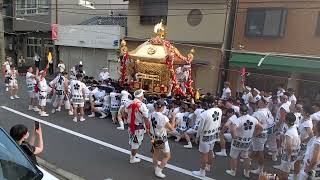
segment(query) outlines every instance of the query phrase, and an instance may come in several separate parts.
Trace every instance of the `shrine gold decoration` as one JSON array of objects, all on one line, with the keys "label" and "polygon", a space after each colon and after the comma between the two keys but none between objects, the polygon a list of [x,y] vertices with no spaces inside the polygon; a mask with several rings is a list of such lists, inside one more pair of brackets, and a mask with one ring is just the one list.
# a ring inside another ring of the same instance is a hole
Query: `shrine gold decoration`
[{"label": "shrine gold decoration", "polygon": [[156,47],[152,45],[152,46],[149,47],[147,51],[148,54],[151,55],[155,54],[156,52]]},{"label": "shrine gold decoration", "polygon": [[126,45],[128,44],[126,42],[123,38],[121,41],[120,47],[121,55],[125,55],[123,54],[127,53],[128,49]]}]

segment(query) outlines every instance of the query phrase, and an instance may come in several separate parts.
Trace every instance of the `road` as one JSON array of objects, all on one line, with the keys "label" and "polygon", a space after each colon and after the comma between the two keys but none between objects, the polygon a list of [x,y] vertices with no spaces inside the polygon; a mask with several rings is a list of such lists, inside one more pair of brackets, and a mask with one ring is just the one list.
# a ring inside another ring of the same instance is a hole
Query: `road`
[{"label": "road", "polygon": [[[128,135],[126,131],[120,131],[116,130],[110,119],[86,118],[86,122],[80,122],[76,123],[72,121],[72,117],[67,115],[67,112],[63,111],[47,117],[41,117],[36,113],[27,110],[28,102],[24,79],[18,79],[21,86],[19,94],[20,99],[10,100],[2,85],[0,87],[0,120],[0,126],[9,131],[10,127],[16,124],[25,124],[29,129],[33,129],[34,120],[39,120],[44,122],[42,126],[44,137],[44,151],[39,157],[54,165],[88,180],[102,180],[110,178],[116,180],[130,179],[133,180],[139,180],[143,179],[148,180],[157,179],[154,175],[153,170],[153,166],[150,160],[151,155],[150,150],[151,145],[148,137],[146,137],[139,153],[142,155],[144,160],[138,164],[129,164],[129,154]],[[196,147],[192,149],[187,149],[183,148],[184,142],[177,143],[171,140],[169,141],[172,155],[172,159],[169,161],[170,167],[163,170],[169,180],[186,179],[199,179],[190,175],[190,171],[199,169],[199,153]],[[242,167],[238,167],[237,177],[234,178],[226,175],[225,171],[228,167],[228,162],[229,158],[223,157],[216,157],[214,160],[214,166],[210,173],[206,175],[210,178],[206,178],[230,180],[235,179],[245,179],[242,174]],[[250,178],[257,179],[257,175]],[[47,108],[51,110],[50,103]],[[217,147],[214,151],[220,151]]]}]

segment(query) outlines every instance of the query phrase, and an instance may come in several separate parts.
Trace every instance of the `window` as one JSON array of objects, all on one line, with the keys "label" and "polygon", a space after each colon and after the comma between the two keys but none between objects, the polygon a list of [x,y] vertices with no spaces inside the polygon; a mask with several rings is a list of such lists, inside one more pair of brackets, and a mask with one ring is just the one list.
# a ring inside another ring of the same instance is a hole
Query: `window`
[{"label": "window", "polygon": [[41,38],[39,38],[29,37],[27,40],[27,58],[33,58],[36,52],[39,55],[41,55],[41,50],[42,42]]},{"label": "window", "polygon": [[48,14],[49,10],[49,0],[16,0],[16,15],[25,15],[42,14]]},{"label": "window", "polygon": [[167,16],[140,16],[140,24],[147,25],[154,25],[158,23],[162,20],[163,20],[164,24],[167,24]]},{"label": "window", "polygon": [[140,24],[145,25],[154,25],[160,22],[161,20],[162,19],[166,25],[167,20],[168,6],[168,0],[141,0],[142,5],[141,3],[140,8],[141,6],[140,13],[141,13],[140,18]]},{"label": "window", "polygon": [[190,26],[196,26],[200,24],[202,20],[203,16],[201,10],[197,9],[192,9],[189,13],[187,17],[187,21]]},{"label": "window", "polygon": [[320,38],[320,11],[318,17],[317,21],[316,32],[315,31],[316,36],[319,36]]},{"label": "window", "polygon": [[248,9],[247,13],[247,17],[245,33],[246,36],[255,36],[274,37],[280,37],[284,36],[287,11],[286,9],[276,8],[267,9],[261,8],[257,8],[259,9]]}]

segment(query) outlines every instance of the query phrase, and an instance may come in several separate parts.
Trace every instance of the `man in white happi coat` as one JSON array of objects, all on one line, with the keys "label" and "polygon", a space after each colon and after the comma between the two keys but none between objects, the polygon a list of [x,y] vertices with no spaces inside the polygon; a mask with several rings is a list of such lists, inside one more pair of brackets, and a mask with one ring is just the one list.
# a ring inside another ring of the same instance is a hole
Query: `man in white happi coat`
[{"label": "man in white happi coat", "polygon": [[244,176],[248,178],[249,178],[250,174],[249,167],[250,169],[249,151],[254,133],[259,134],[261,133],[263,129],[262,125],[260,125],[257,119],[253,117],[248,114],[248,106],[244,105],[240,107],[240,112],[241,116],[233,121],[231,127],[232,140],[230,152],[230,158],[231,156],[230,165],[230,170],[226,170],[226,173],[231,176],[235,176],[236,174],[237,165],[239,156],[241,156],[244,160]]},{"label": "man in white happi coat", "polygon": [[221,125],[222,114],[222,110],[220,108],[214,107],[214,103],[210,103],[211,108],[201,113],[200,117],[200,124],[198,128],[197,137],[198,140],[199,138],[199,151],[201,154],[201,161],[200,170],[198,171],[193,171],[192,173],[197,176],[201,177],[205,177],[206,173],[206,170],[210,172],[210,168],[213,158],[213,150],[215,142],[219,140],[219,129]]},{"label": "man in white happi coat", "polygon": [[40,113],[40,116],[46,117],[50,115],[45,112],[45,110],[46,104],[48,92],[50,91],[50,89],[45,78],[46,74],[47,76],[47,72],[49,65],[48,63],[46,67],[44,70],[43,70],[39,72],[39,75],[37,84],[38,90],[38,100],[40,108],[39,115]]},{"label": "man in white happi coat", "polygon": [[49,86],[54,89],[55,94],[55,98],[53,102],[53,108],[51,112],[54,113],[57,111],[59,112],[61,111],[61,107],[67,93],[68,89],[68,84],[69,82],[67,78],[68,73],[66,72],[62,72],[57,75],[56,78],[49,83]]},{"label": "man in white happi coat", "polygon": [[135,90],[134,95],[135,99],[131,102],[127,104],[125,111],[126,114],[127,112],[128,120],[130,121],[129,130],[129,144],[131,147],[130,163],[138,163],[142,160],[138,158],[137,159],[136,155],[143,139],[144,138],[145,126],[146,128],[146,132],[150,134],[150,122],[148,118],[148,110],[145,104],[142,102],[144,98],[144,90],[141,89],[136,91]]},{"label": "man in white happi coat", "polygon": [[130,103],[131,99],[131,95],[128,91],[124,90],[122,90],[121,93],[121,105],[118,112],[117,116],[118,124],[119,122],[119,127],[116,128],[119,130],[124,130],[124,124],[128,122],[127,121],[123,115],[124,110],[127,103]]},{"label": "man in white happi coat", "polygon": [[37,98],[37,93],[35,91],[35,86],[37,83],[36,79],[36,75],[33,74],[33,70],[32,66],[29,66],[27,70],[26,77],[26,82],[28,95],[30,99],[30,102],[28,110],[35,110],[33,111],[38,112],[39,110],[37,105],[37,101],[36,96]]},{"label": "man in white happi coat", "polygon": [[109,79],[109,75],[108,68],[104,68],[102,69],[103,71],[99,73],[99,80],[102,82]]}]

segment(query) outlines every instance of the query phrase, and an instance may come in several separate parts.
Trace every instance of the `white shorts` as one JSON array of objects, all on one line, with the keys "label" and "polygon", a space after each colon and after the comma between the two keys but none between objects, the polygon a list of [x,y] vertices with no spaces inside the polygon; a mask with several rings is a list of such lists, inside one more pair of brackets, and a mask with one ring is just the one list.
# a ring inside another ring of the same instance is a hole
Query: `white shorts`
[{"label": "white shorts", "polygon": [[189,128],[185,133],[189,134],[190,135],[197,134],[197,131],[195,129],[191,128]]},{"label": "white shorts", "polygon": [[164,144],[164,147],[161,149],[159,150],[162,151],[164,153],[170,153],[170,147],[168,142],[167,140]]},{"label": "white shorts", "polygon": [[291,156],[287,156],[286,153],[283,153],[281,157],[281,162],[280,167],[279,169],[284,172],[289,173],[290,173],[291,167],[296,161],[298,157],[298,154],[294,153],[293,152]]},{"label": "white shorts", "polygon": [[84,107],[84,99],[74,98],[72,96],[71,100],[73,107],[77,107],[81,108]]},{"label": "white shorts", "polygon": [[162,149],[162,152],[167,153],[171,152],[170,151],[170,147],[168,141],[167,142],[166,140],[164,149]]},{"label": "white shorts", "polygon": [[136,130],[134,134],[131,134],[130,129],[129,132],[129,144],[131,147],[131,149],[139,149],[140,146],[143,140],[144,136],[144,129],[139,129],[141,130]]},{"label": "white shorts", "polygon": [[58,91],[58,89],[55,93],[55,95],[56,99],[61,100],[65,99],[65,96],[64,91]]},{"label": "white shorts", "polygon": [[224,133],[224,138],[227,140],[225,141],[231,143],[232,141],[232,137],[231,133]]},{"label": "white shorts", "polygon": [[239,156],[245,159],[249,158],[249,149],[239,149],[231,145],[230,153],[230,157],[234,159],[237,159]]},{"label": "white shorts", "polygon": [[185,131],[186,133],[186,130],[182,130],[177,128],[175,129],[170,133],[174,136],[180,136],[184,134]]},{"label": "white shorts", "polygon": [[9,86],[12,87],[17,87],[18,85],[17,80],[15,79],[13,79],[9,81]]},{"label": "white shorts", "polygon": [[252,142],[252,150],[255,152],[260,152],[264,151],[264,147],[267,141],[267,138],[257,138],[253,137]]},{"label": "white shorts", "polygon": [[209,142],[203,143],[205,142],[200,141],[199,146],[199,152],[204,153],[209,153],[209,151],[212,151],[214,147],[215,143],[216,142],[213,142],[209,143],[211,142],[207,143]]},{"label": "white shorts", "polygon": [[96,107],[97,111],[105,113],[108,113],[109,111],[107,108],[103,107]]},{"label": "white shorts", "polygon": [[78,103],[72,103],[73,107],[79,108],[83,108],[84,106],[84,102],[79,102],[81,103],[76,102]]},{"label": "white shorts", "polygon": [[28,91],[28,97],[33,99],[36,98],[36,93],[33,91]]},{"label": "white shorts", "polygon": [[46,106],[47,100],[47,93],[45,92],[39,92],[38,95],[39,106],[44,107]]}]

